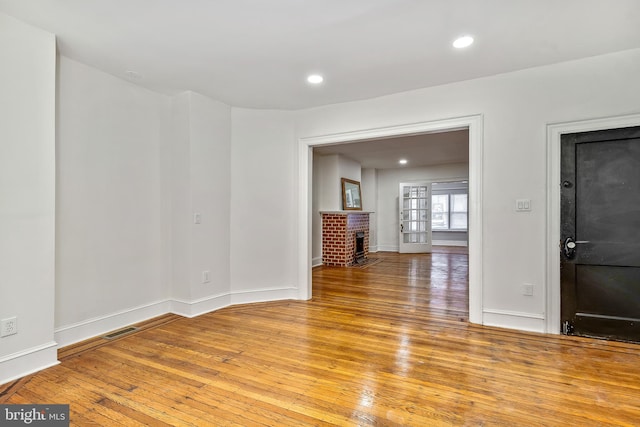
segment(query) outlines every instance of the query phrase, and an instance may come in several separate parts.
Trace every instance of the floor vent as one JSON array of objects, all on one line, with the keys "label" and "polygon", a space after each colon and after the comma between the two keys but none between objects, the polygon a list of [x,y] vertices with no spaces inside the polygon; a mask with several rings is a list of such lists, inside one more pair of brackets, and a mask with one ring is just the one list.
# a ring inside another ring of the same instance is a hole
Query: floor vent
[{"label": "floor vent", "polygon": [[127,334],[132,333],[139,330],[138,328],[134,327],[127,327],[127,328],[117,331],[108,334],[102,337],[102,338],[110,340],[113,339],[120,337]]}]

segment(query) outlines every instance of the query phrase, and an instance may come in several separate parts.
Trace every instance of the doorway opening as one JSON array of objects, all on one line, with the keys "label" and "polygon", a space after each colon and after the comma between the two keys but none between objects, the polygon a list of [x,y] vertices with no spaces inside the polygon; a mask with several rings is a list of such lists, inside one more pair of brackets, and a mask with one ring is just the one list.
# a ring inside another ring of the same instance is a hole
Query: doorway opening
[{"label": "doorway opening", "polygon": [[561,308],[561,272],[560,262],[561,258],[560,251],[564,244],[561,231],[561,193],[562,189],[561,170],[561,139],[563,135],[585,132],[599,131],[640,126],[640,114],[632,114],[623,116],[594,119],[547,125],[547,210],[546,269],[546,283],[543,288],[546,302],[545,332],[557,334],[562,333]]},{"label": "doorway opening", "polygon": [[561,269],[561,320],[563,334],[586,336],[625,341],[640,342],[640,233],[640,126],[607,130],[567,134],[561,136],[561,247],[559,252]]},{"label": "doorway opening", "polygon": [[312,235],[312,176],[313,148],[344,143],[440,132],[454,131],[464,129],[468,129],[468,143],[469,161],[468,165],[469,181],[469,322],[482,324],[482,156],[483,151],[482,126],[482,116],[476,115],[438,121],[353,131],[336,134],[330,134],[301,138],[299,148],[299,239],[300,249],[299,265],[300,299],[309,299],[312,295],[311,283]]}]

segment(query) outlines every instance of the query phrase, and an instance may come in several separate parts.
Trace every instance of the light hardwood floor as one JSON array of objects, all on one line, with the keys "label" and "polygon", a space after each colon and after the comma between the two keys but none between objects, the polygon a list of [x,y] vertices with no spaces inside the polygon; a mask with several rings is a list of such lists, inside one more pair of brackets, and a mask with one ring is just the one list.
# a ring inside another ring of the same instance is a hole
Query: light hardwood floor
[{"label": "light hardwood floor", "polygon": [[467,324],[467,255],[459,250],[439,251],[431,255],[372,254],[383,261],[361,268],[314,268],[314,298],[310,301],[283,301],[231,307],[191,319],[168,315],[146,324],[141,331],[114,341],[93,340],[61,350],[59,365],[0,388],[0,403],[70,403],[72,425],[277,426],[329,425],[498,426],[640,426],[640,346],[573,337],[551,336]]}]

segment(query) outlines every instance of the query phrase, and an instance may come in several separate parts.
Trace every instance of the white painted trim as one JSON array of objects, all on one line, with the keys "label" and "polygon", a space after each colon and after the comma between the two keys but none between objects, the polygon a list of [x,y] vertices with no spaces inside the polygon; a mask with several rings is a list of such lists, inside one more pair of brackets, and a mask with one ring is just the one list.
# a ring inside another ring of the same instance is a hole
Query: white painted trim
[{"label": "white painted trim", "polygon": [[544,331],[545,316],[541,313],[531,313],[494,309],[485,309],[483,312],[484,325],[512,329],[543,333]]},{"label": "white painted trim", "polygon": [[256,289],[210,296],[192,301],[187,301],[176,299],[169,299],[135,307],[115,313],[94,318],[58,328],[53,332],[57,342],[52,342],[0,358],[0,384],[6,383],[57,364],[57,349],[78,342],[103,335],[108,332],[112,331],[162,315],[172,313],[191,318],[210,312],[234,305],[269,301],[297,299],[299,292],[297,288],[288,288]]},{"label": "white painted trim", "polygon": [[98,317],[55,329],[55,337],[59,347],[62,347],[91,338],[97,337],[109,332],[165,314],[172,313],[191,318],[236,304],[293,299],[297,297],[298,288],[273,288],[271,289],[259,289],[213,295],[191,301],[176,299],[170,299],[132,308],[108,315]]},{"label": "white painted trim", "polygon": [[465,117],[453,118],[427,122],[423,122],[376,128],[352,131],[301,138],[300,141],[310,146],[317,146],[330,144],[354,142],[356,141],[380,138],[384,138],[392,136],[402,136],[417,135],[427,133],[446,132],[456,130],[462,130],[467,128],[469,124],[465,119],[479,117],[477,116],[467,116]]},{"label": "white painted trim", "polygon": [[12,360],[16,359],[48,349],[52,347],[56,347],[57,345],[56,341],[52,341],[47,343],[34,347],[14,353],[4,356],[0,359],[0,363],[5,363]]},{"label": "white painted trim", "polygon": [[561,166],[560,141],[563,134],[620,128],[635,126],[640,126],[640,113],[621,116],[551,124],[547,125],[547,199],[546,232],[546,283],[543,289],[547,315],[545,325],[546,333],[560,334],[560,265],[559,246],[561,238],[560,233],[560,172]]},{"label": "white painted trim", "polygon": [[341,133],[302,137],[298,140],[298,196],[298,263],[299,299],[307,299],[311,297],[311,210],[311,200],[312,147],[317,146],[377,138],[393,137],[462,129],[469,128],[469,278],[469,320],[473,323],[483,323],[483,301],[482,226],[483,133],[483,115],[474,115],[433,121],[359,130]]},{"label": "white painted trim", "polygon": [[22,377],[59,364],[57,357],[57,344],[54,340],[47,343],[18,352],[5,356],[0,359],[0,384],[4,384],[18,379]]},{"label": "white painted trim", "polygon": [[298,191],[299,195],[298,200],[298,273],[299,292],[298,297],[301,301],[311,299],[312,295],[311,288],[312,281],[311,277],[312,271],[311,263],[312,253],[312,199],[311,194],[313,166],[313,153],[312,144],[307,143],[300,139],[298,146],[298,180],[299,186]]},{"label": "white painted trim", "polygon": [[375,253],[379,251],[378,246],[379,245],[372,245],[374,246],[369,246],[369,253]]},{"label": "white painted trim", "polygon": [[[322,256],[318,257],[312,258],[312,267],[315,267],[323,265],[322,258]],[[371,251],[372,250],[368,251],[371,252]]]},{"label": "white painted trim", "polygon": [[399,252],[399,246],[397,245],[378,245],[378,251],[383,252]]},{"label": "white painted trim", "polygon": [[432,243],[435,246],[454,246],[467,247],[468,245],[466,241],[445,240],[433,240]]},{"label": "white painted trim", "polygon": [[[434,246],[455,246],[468,247],[468,243],[465,241],[458,241],[438,240],[434,240],[433,243]],[[370,249],[369,253],[382,252],[399,252],[399,249],[398,245],[378,245],[375,251]]]},{"label": "white painted trim", "polygon": [[235,292],[231,294],[231,305],[244,304],[282,300],[286,300],[297,299],[299,292],[298,288],[291,287],[289,288],[258,289]]},{"label": "white painted trim", "polygon": [[469,219],[468,227],[469,265],[469,322],[483,324],[484,320],[482,311],[484,307],[483,296],[483,206],[482,202],[484,141],[483,116],[479,115],[467,119],[469,130]]},{"label": "white painted trim", "polygon": [[55,338],[58,343],[59,347],[62,347],[107,333],[129,325],[150,319],[170,312],[171,305],[170,300],[165,300],[130,308],[114,313],[90,319],[69,325],[66,325],[55,329]]},{"label": "white painted trim", "polygon": [[297,299],[298,289],[293,287],[289,288],[257,289],[227,293],[204,297],[193,301],[189,301],[174,299],[171,302],[171,312],[186,317],[191,318],[234,305],[258,302]]},{"label": "white painted trim", "polygon": [[495,309],[484,309],[483,312],[487,314],[494,314],[506,316],[519,317],[544,320],[544,314],[540,313],[535,313],[521,312],[505,310]]},{"label": "white painted trim", "polygon": [[229,306],[231,298],[229,293],[225,293],[223,294],[213,295],[191,301],[176,299],[171,300],[171,312],[188,318],[198,317],[197,316],[224,308]]}]

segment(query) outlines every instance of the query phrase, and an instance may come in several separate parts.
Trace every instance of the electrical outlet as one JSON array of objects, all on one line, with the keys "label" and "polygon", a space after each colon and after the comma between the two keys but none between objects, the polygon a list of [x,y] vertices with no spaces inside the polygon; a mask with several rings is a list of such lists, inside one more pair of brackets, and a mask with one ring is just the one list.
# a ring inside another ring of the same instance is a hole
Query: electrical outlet
[{"label": "electrical outlet", "polygon": [[522,292],[524,296],[533,296],[534,290],[534,285],[525,283],[522,287]]},{"label": "electrical outlet", "polygon": [[202,284],[210,282],[210,272],[207,270],[202,272]]},{"label": "electrical outlet", "polygon": [[0,337],[5,337],[11,335],[17,334],[17,320],[16,316],[11,318],[1,320],[0,325]]}]

